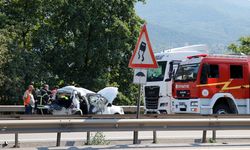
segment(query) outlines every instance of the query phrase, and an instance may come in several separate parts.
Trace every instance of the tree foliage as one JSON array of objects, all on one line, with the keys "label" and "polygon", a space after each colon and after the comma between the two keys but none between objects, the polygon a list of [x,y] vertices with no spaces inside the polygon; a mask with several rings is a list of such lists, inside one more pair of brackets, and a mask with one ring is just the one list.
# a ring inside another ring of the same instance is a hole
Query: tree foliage
[{"label": "tree foliage", "polygon": [[239,53],[243,53],[247,55],[250,55],[250,36],[243,36],[245,37],[241,37],[239,40],[239,43],[234,43],[230,44],[228,48],[234,52]]},{"label": "tree foliage", "polygon": [[0,86],[2,93],[16,97],[21,95],[27,85],[34,81],[37,87],[43,83],[48,83],[51,85],[59,85],[76,84],[91,90],[96,91],[106,86],[118,86],[121,93],[117,102],[122,103],[124,102],[128,104],[134,103],[134,96],[137,90],[132,83],[132,70],[127,67],[130,56],[133,49],[139,33],[140,27],[143,21],[135,14],[134,5],[138,0],[38,0],[31,1],[29,0],[4,0],[0,2],[0,25],[5,34],[0,31],[0,43],[4,42],[0,48],[1,57],[4,57],[0,63],[1,69],[0,78],[7,77]]}]

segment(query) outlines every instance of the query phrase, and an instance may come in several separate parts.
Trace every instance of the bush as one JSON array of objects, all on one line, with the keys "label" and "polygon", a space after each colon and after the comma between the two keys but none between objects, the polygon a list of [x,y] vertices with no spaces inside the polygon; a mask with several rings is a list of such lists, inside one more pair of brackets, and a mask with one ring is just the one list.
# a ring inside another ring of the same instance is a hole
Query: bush
[{"label": "bush", "polygon": [[105,136],[102,132],[98,132],[92,137],[91,138],[89,144],[90,145],[106,145],[110,144],[110,141],[105,140]]}]

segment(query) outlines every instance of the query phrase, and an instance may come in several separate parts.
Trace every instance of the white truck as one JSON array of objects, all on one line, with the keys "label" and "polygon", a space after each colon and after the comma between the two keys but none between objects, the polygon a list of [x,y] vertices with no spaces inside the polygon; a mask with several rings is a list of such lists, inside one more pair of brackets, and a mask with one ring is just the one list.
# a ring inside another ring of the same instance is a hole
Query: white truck
[{"label": "white truck", "polygon": [[145,114],[150,114],[155,113],[160,114],[162,113],[171,114],[171,110],[172,88],[172,78],[180,62],[188,58],[186,57],[201,54],[207,54],[208,52],[208,48],[206,45],[200,44],[202,45],[195,45],[182,47],[171,49],[166,50],[162,52],[156,53],[155,56],[159,67],[155,69],[148,69],[147,72],[147,81],[145,85],[143,86],[144,104],[144,110]]}]

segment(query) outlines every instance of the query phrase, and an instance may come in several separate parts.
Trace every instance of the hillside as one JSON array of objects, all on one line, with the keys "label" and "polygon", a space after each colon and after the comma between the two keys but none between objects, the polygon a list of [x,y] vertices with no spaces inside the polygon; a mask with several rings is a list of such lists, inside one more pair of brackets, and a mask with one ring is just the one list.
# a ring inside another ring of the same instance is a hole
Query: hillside
[{"label": "hillside", "polygon": [[227,47],[228,44],[237,41],[239,37],[246,35],[250,35],[250,1],[248,0],[185,0],[146,0],[146,4],[138,3],[136,7],[137,14],[141,17],[146,20],[153,47],[157,51],[167,48],[193,44],[199,44],[201,43],[208,44],[214,52],[220,52]]}]

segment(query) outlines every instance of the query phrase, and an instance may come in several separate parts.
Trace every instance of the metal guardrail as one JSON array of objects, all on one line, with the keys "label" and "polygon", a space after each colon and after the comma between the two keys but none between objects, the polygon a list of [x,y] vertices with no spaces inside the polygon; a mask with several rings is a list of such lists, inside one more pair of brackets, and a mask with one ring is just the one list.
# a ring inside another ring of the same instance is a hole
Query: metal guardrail
[{"label": "metal guardrail", "polygon": [[22,105],[0,105],[0,112],[11,112],[15,113],[20,112],[24,112],[25,111],[25,107]]},{"label": "metal guardrail", "polygon": [[190,117],[188,118],[183,118],[157,119],[65,119],[43,120],[0,120],[0,133],[4,134],[11,133],[15,133],[15,142],[17,147],[18,141],[18,133],[43,133],[54,132],[58,133],[57,136],[57,146],[61,145],[60,144],[61,132],[79,132],[102,131],[167,131],[198,130],[243,130],[250,129],[250,117],[246,118],[237,118],[239,117],[231,118],[219,118],[204,116],[205,117],[195,118]]},{"label": "metal guardrail", "polygon": [[156,130],[160,131],[175,130],[243,130],[250,129],[250,118],[207,118],[193,119],[188,119],[70,119],[48,120],[0,120],[0,133],[32,133],[55,132],[75,132],[98,131],[131,131],[135,130],[142,131],[151,131]]},{"label": "metal guardrail", "polygon": [[[25,111],[25,107],[22,105],[0,105],[0,113],[6,112],[19,113],[23,113]],[[128,112],[132,113],[136,112],[136,106],[119,106],[123,108],[124,112]],[[142,112],[144,107],[142,105],[140,108]]]}]

